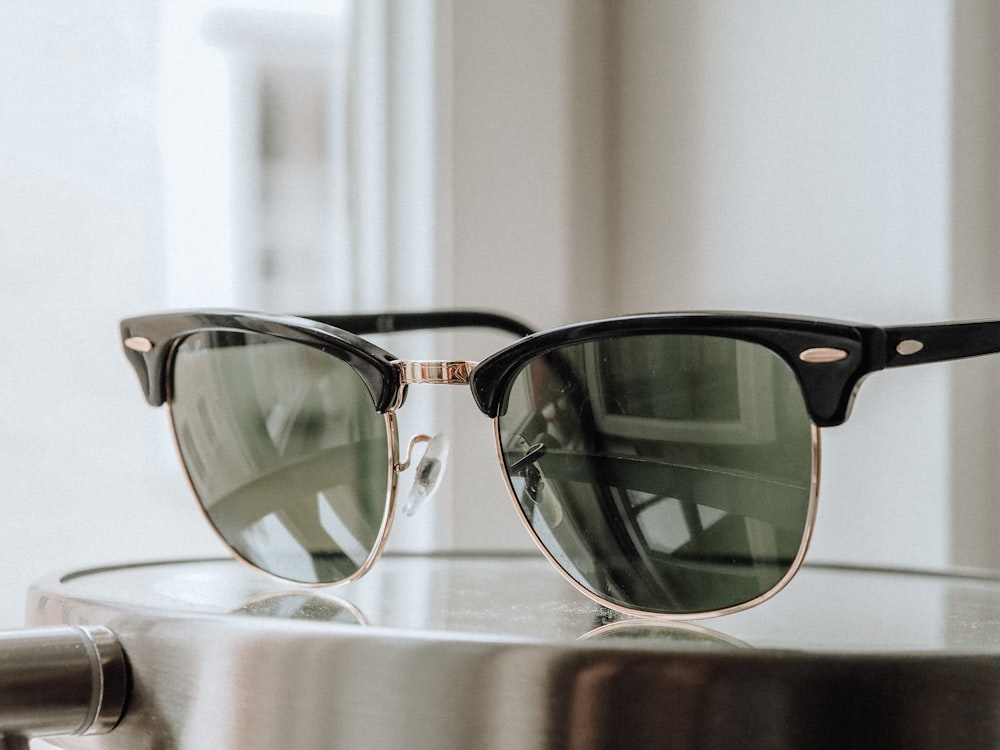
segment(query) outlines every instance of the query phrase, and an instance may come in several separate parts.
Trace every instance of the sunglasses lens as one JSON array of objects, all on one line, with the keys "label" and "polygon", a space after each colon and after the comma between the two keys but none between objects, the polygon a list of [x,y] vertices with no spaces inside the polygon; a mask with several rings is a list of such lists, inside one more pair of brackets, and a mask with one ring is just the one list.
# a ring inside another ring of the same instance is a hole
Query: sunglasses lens
[{"label": "sunglasses lens", "polygon": [[171,413],[179,449],[193,487],[212,525],[240,557],[274,575],[305,583],[331,583],[348,578],[364,567],[377,549],[388,514],[390,481],[389,437],[386,418],[375,410],[371,397],[358,375],[340,359],[304,345],[257,333],[212,332],[190,335],[177,346],[173,362]]},{"label": "sunglasses lens", "polygon": [[713,613],[755,600],[778,586],[793,567],[808,538],[813,469],[813,430],[796,377],[784,361],[762,345],[706,335],[647,334],[568,345],[531,361],[511,382],[497,421],[507,474],[522,514],[542,546],[569,577],[602,599],[628,609],[669,614]]}]

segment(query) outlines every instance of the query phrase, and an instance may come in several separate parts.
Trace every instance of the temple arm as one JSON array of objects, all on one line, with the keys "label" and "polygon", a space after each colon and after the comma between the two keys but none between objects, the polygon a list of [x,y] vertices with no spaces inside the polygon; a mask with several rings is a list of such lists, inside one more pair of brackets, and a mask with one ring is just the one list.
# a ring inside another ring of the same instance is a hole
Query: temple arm
[{"label": "temple arm", "polygon": [[392,312],[365,314],[327,315],[308,315],[300,316],[342,329],[358,335],[449,328],[488,328],[503,331],[521,337],[529,335],[534,332],[532,328],[517,320],[497,313],[468,310],[442,310],[425,312]]},{"label": "temple arm", "polygon": [[960,322],[925,325],[889,327],[884,328],[886,336],[886,367],[893,367],[945,361],[996,353],[1000,352],[1000,321],[979,321],[975,322]]}]

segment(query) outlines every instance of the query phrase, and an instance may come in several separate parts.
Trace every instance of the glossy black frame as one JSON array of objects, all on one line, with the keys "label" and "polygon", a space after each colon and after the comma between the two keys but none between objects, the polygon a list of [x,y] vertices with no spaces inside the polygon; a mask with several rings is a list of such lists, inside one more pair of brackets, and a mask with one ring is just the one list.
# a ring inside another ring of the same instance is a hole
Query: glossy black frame
[{"label": "glossy black frame", "polygon": [[121,322],[121,340],[145,340],[149,348],[125,345],[125,353],[137,373],[149,403],[158,407],[168,399],[170,356],[175,342],[196,331],[215,330],[249,331],[268,334],[320,349],[350,364],[367,385],[377,411],[386,412],[404,403],[407,387],[396,364],[401,359],[360,336],[367,334],[469,327],[501,330],[521,338],[480,362],[471,371],[470,384],[477,406],[490,418],[496,417],[506,388],[525,362],[567,344],[618,336],[655,333],[691,333],[732,338],[757,343],[773,351],[789,365],[800,383],[811,419],[819,427],[837,426],[847,419],[860,383],[867,375],[886,368],[945,361],[1000,352],[1000,320],[885,327],[829,320],[746,313],[662,313],[627,316],[569,325],[537,333],[518,320],[497,313],[468,310],[444,310],[426,312],[398,312],[358,315],[293,316],[241,311],[192,311],[163,313],[126,319]]},{"label": "glossy black frame", "polygon": [[[523,337],[530,334],[531,328],[507,316],[481,311],[450,311],[345,315],[294,316],[242,311],[211,310],[172,312],[148,315],[122,320],[120,330],[126,356],[136,371],[148,402],[159,407],[169,399],[169,370],[174,345],[186,336],[202,331],[257,332],[300,343],[319,349],[348,363],[363,380],[372,396],[376,410],[384,413],[401,404],[405,397],[405,386],[400,383],[400,372],[394,364],[400,359],[358,335],[465,327],[492,328]],[[149,342],[139,345],[128,345],[128,340]]]},{"label": "glossy black frame", "polygon": [[[551,554],[522,513],[522,519],[547,559],[579,590],[604,605],[629,614],[664,616],[679,619],[713,616],[752,607],[779,592],[795,574],[805,555],[814,522],[818,489],[819,428],[839,425],[848,418],[858,388],[867,375],[886,368],[951,360],[1000,352],[1000,321],[962,322],[884,327],[827,320],[744,313],[666,313],[628,316],[576,324],[536,333],[518,320],[491,312],[456,310],[348,315],[291,316],[252,312],[215,310],[163,313],[127,319],[120,324],[123,346],[150,404],[158,406],[170,400],[172,358],[177,345],[187,336],[202,331],[256,332],[314,347],[351,365],[368,388],[375,410],[384,414],[390,425],[390,494],[386,519],[375,551],[354,577],[362,575],[378,557],[391,526],[397,475],[409,465],[409,457],[400,465],[394,412],[404,403],[410,382],[469,385],[479,409],[493,420],[501,463],[499,413],[506,393],[527,362],[567,345],[615,337],[662,333],[719,336],[763,345],[786,362],[799,382],[813,427],[813,473],[808,516],[801,547],[791,567],[777,584],[754,600],[719,611],[671,613],[634,610],[604,599],[576,580]],[[402,360],[361,335],[465,327],[498,329],[520,338],[477,364],[463,361],[442,363],[422,360]],[[505,474],[507,486],[520,512],[511,477]]]}]

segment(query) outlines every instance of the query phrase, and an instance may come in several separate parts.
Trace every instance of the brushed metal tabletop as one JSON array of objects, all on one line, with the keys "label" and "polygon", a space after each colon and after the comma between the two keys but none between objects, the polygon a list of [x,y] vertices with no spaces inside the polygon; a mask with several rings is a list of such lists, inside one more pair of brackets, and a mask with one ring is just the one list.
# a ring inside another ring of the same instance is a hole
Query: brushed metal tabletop
[{"label": "brushed metal tabletop", "polygon": [[28,593],[28,625],[102,625],[117,633],[131,666],[131,688],[124,718],[109,734],[49,740],[65,748],[519,748],[699,748],[746,747],[988,747],[1000,745],[1000,580],[982,575],[807,566],[783,593],[758,608],[720,618],[675,624],[618,617],[579,594],[536,555],[387,555],[365,578],[340,588],[306,589],[273,581],[228,559],[158,562],[79,571],[39,581]]}]

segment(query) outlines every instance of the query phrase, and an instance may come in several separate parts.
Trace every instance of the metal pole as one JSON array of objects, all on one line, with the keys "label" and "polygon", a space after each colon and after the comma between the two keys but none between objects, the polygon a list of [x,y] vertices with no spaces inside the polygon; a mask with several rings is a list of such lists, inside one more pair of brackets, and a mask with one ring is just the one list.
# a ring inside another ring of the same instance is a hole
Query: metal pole
[{"label": "metal pole", "polygon": [[115,635],[107,628],[59,626],[18,631],[0,632],[0,750],[14,750],[28,746],[25,738],[57,735],[106,733],[115,726],[123,714],[128,691],[128,671],[124,653]]}]

